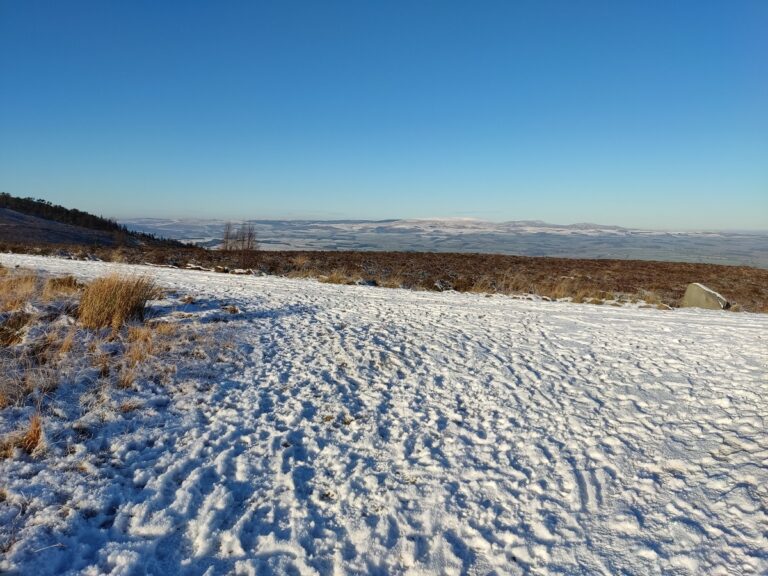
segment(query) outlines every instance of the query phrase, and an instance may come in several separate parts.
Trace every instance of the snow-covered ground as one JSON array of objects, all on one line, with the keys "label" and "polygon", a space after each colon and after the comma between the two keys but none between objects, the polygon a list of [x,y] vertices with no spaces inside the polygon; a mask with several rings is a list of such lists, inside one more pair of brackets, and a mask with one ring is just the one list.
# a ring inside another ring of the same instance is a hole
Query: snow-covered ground
[{"label": "snow-covered ground", "polygon": [[[0,254],[0,263],[92,278],[114,271],[151,275],[164,288],[198,297],[199,305],[157,304],[158,315],[218,330],[233,352],[219,372],[183,370],[189,356],[179,354],[174,390],[165,401],[140,409],[127,424],[106,426],[85,444],[90,452],[0,462],[0,481],[8,496],[0,506],[0,532],[13,524],[19,540],[0,560],[0,570],[12,573],[241,574],[766,574],[768,570],[768,315],[690,310],[662,311],[527,301],[504,297],[326,285],[311,281],[251,277]],[[205,323],[223,303],[239,307],[227,322]],[[72,466],[71,457],[86,462],[87,474]]]}]

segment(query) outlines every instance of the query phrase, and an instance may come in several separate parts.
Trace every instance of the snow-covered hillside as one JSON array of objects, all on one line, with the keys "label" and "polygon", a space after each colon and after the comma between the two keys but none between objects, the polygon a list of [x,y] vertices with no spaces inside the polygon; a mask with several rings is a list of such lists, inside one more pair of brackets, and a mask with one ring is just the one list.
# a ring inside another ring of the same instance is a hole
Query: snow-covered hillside
[{"label": "snow-covered hillside", "polygon": [[[108,420],[70,454],[0,461],[0,481],[7,494],[0,506],[0,531],[13,529],[18,540],[0,559],[0,571],[24,574],[100,573],[205,574],[766,574],[768,566],[768,315],[688,310],[664,311],[529,301],[499,296],[418,292],[98,263],[0,254],[0,263],[92,278],[114,271],[150,275],[172,295],[155,305],[155,313],[170,321],[213,329],[231,344],[232,355],[214,371],[185,370],[191,356],[178,352],[174,391],[156,389],[157,398],[118,426]],[[220,305],[235,305],[239,311],[220,323]],[[194,294],[198,304],[182,304],[178,296]],[[71,402],[62,391],[53,402]]]}]

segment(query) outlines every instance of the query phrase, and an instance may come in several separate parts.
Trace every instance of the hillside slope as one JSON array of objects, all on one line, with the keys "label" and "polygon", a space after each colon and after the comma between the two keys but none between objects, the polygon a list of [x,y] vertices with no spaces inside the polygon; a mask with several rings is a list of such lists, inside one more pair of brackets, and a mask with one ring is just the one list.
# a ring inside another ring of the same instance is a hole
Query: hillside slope
[{"label": "hillside slope", "polygon": [[[767,572],[768,428],[768,315],[686,310],[671,311],[620,309],[464,294],[388,290],[267,277],[235,277],[209,273],[0,254],[0,263],[92,278],[112,272],[150,275],[170,293],[153,304],[155,318],[199,333],[171,350],[169,382],[143,378],[132,392],[140,407],[127,414],[111,408],[108,398],[89,414],[72,390],[97,389],[99,395],[127,394],[97,382],[76,381],[51,393],[47,455],[0,461],[5,497],[0,503],[0,536],[14,538],[0,562],[0,570],[17,573],[312,574],[726,574]],[[2,412],[2,433],[28,412]],[[71,430],[66,414],[80,418]]]},{"label": "hillside slope", "polygon": [[15,197],[7,193],[0,193],[0,243],[22,246],[56,245],[119,246],[181,246],[180,242],[160,238],[150,233],[131,231],[115,221],[75,209],[66,208],[41,199]]},{"label": "hillside slope", "polygon": [[113,232],[92,229],[58,222],[24,214],[5,208],[0,208],[0,242],[16,244],[61,244],[114,246],[118,243]]}]

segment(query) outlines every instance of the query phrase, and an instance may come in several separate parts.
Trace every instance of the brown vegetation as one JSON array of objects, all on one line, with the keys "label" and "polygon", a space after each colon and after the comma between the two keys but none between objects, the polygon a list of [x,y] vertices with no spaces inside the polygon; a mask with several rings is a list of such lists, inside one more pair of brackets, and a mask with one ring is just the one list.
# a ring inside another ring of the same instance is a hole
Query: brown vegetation
[{"label": "brown vegetation", "polygon": [[[768,270],[746,266],[625,260],[553,258],[480,254],[326,251],[255,251],[249,254],[249,266],[256,272],[292,277],[310,277],[343,283],[361,282],[386,287],[432,290],[449,290],[509,294],[533,294],[550,298],[571,298],[579,301],[642,300],[644,294],[655,303],[677,307],[688,283],[700,282],[719,292],[735,305],[731,309],[755,312],[768,312]],[[192,247],[170,248],[155,247],[139,249],[37,247],[4,245],[0,248],[21,252],[78,255],[94,255],[102,259],[136,263],[149,263],[182,267],[189,265],[226,271],[243,266],[240,254]]]},{"label": "brown vegetation", "polygon": [[80,292],[83,288],[83,284],[78,281],[73,276],[69,276],[48,278],[45,282],[43,290],[43,299],[49,301],[68,296],[72,296]]},{"label": "brown vegetation", "polygon": [[84,289],[78,311],[79,320],[87,328],[97,329],[111,326],[115,331],[127,321],[132,320],[143,321],[147,303],[159,294],[151,279],[141,277],[135,278],[127,278],[114,275],[95,280]]},{"label": "brown vegetation", "polygon": [[366,252],[261,252],[258,269],[269,274],[318,278],[323,281],[348,284],[359,283],[427,290],[449,290],[509,294],[532,294],[553,299],[569,298],[576,302],[643,301],[652,305],[677,306],[689,282],[701,282],[719,292],[746,311],[768,312],[768,270],[740,266],[621,260],[590,260],[473,254]]},{"label": "brown vegetation", "polygon": [[[173,382],[176,367],[167,361],[167,354],[176,351],[204,362],[215,362],[228,344],[214,338],[199,326],[183,326],[169,318],[146,323],[132,322],[126,326],[125,320],[142,320],[148,298],[158,296],[157,291],[148,279],[104,277],[84,286],[71,277],[48,278],[23,270],[10,270],[0,267],[0,279],[9,290],[2,294],[12,311],[0,312],[0,410],[9,410],[17,428],[0,434],[0,459],[24,455],[40,456],[44,453],[44,425],[52,394],[75,383],[86,390],[79,400],[88,412],[94,411],[103,420],[109,412],[127,417],[144,405],[138,398],[150,387]],[[78,323],[75,317],[80,315],[84,320]],[[200,331],[206,332],[206,338],[200,338]],[[101,327],[112,327],[110,334]]]},{"label": "brown vegetation", "polygon": [[0,278],[0,312],[6,312],[19,310],[27,302],[37,293],[40,287],[37,276],[31,273],[26,272],[18,274],[6,271]]},{"label": "brown vegetation", "polygon": [[16,449],[20,449],[26,453],[31,454],[40,446],[43,433],[42,422],[42,418],[38,411],[31,418],[29,423],[26,429],[10,435],[0,441],[0,459],[6,459],[11,457]]},{"label": "brown vegetation", "polygon": [[[28,398],[48,394],[57,387],[59,372],[67,365],[62,363],[73,349],[87,356],[97,375],[103,379],[110,377],[115,359],[100,349],[105,339],[88,335],[87,327],[120,326],[128,319],[142,319],[147,299],[158,294],[150,280],[144,279],[122,279],[113,277],[95,281],[86,288],[72,276],[46,278],[24,270],[10,270],[0,267],[0,409],[21,404]],[[132,326],[123,334],[126,341],[124,352],[134,367],[145,359],[151,349],[150,329],[142,326]],[[82,292],[84,303],[78,309],[87,330],[79,330],[73,323],[67,327],[67,322],[52,326],[52,321],[60,317],[74,314],[76,301]],[[3,441],[6,451],[19,445],[14,436]],[[119,383],[124,384],[135,377],[121,372]],[[33,325],[37,334],[29,339],[25,336]],[[162,334],[172,334],[169,328],[162,328]],[[40,422],[34,421],[31,429],[33,433]],[[29,446],[31,436],[25,440],[24,446]],[[134,349],[135,343],[143,348]]]}]

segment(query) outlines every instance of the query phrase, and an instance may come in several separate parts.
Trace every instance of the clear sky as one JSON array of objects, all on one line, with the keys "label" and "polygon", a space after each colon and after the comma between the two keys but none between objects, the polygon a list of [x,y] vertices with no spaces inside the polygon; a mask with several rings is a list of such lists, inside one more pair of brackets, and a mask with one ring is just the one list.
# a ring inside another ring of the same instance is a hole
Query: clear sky
[{"label": "clear sky", "polygon": [[493,220],[540,219],[558,223],[591,222],[655,228],[768,229],[768,0],[648,0],[405,1],[211,1],[182,0],[66,1],[0,0],[0,191],[36,197],[114,217],[155,216],[250,218],[315,217],[319,218],[474,217]]}]

